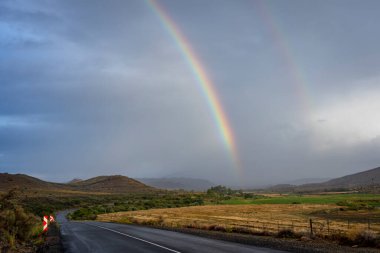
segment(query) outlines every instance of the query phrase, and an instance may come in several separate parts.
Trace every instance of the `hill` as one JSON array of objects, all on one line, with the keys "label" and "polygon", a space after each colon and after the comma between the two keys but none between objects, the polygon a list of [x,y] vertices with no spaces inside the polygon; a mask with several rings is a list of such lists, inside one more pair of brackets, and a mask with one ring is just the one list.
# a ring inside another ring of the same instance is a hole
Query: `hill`
[{"label": "hill", "polygon": [[364,186],[368,186],[379,185],[380,183],[380,167],[376,168],[361,172],[334,179],[328,181],[324,183],[323,184],[327,186],[342,187],[346,187],[350,188]]},{"label": "hill", "polygon": [[293,185],[277,185],[269,188],[270,190],[277,191],[289,191],[300,192],[323,191],[335,191],[350,190],[373,191],[378,191],[380,188],[380,167],[376,168],[349,175],[329,180],[321,183],[317,183],[305,184],[297,186]]},{"label": "hill", "polygon": [[35,194],[50,194],[54,193],[65,194],[90,194],[103,193],[107,194],[114,193],[130,193],[154,191],[155,189],[136,180],[123,176],[118,175],[114,176],[101,176],[92,178],[85,180],[76,181],[65,184],[61,183],[56,183],[44,181],[24,174],[16,174],[0,173],[0,192],[5,192],[17,187],[21,190]]},{"label": "hill", "polygon": [[284,183],[284,184],[295,185],[300,185],[316,183],[320,183],[325,182],[331,179],[332,178],[303,178],[299,179],[293,180],[285,182]]},{"label": "hill", "polygon": [[47,182],[34,177],[29,176],[24,174],[16,174],[0,173],[0,191],[8,191],[8,190],[16,187],[23,190],[46,190],[61,189],[65,189],[68,187],[63,184]]},{"label": "hill", "polygon": [[145,192],[154,190],[154,188],[146,185],[134,179],[119,175],[112,176],[100,176],[92,178],[85,180],[75,182],[70,184],[70,186],[76,189],[83,191],[92,191],[112,193],[118,193]]},{"label": "hill", "polygon": [[138,180],[150,186],[157,188],[173,190],[179,189],[188,190],[200,191],[204,191],[216,185],[207,180],[192,178],[139,178],[136,180]]}]

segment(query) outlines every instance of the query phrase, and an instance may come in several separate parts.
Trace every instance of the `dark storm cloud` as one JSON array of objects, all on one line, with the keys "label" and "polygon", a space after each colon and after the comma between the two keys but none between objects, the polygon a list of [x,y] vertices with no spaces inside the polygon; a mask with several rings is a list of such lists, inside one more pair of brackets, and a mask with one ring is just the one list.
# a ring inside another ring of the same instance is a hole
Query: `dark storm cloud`
[{"label": "dark storm cloud", "polygon": [[[187,64],[177,46],[148,5],[142,1],[3,1],[0,6],[0,167],[2,171],[27,173],[49,179],[62,181],[75,177],[87,177],[103,174],[120,174],[143,177],[164,176],[180,176],[203,177],[216,182],[236,184],[237,177],[210,111]],[[214,83],[234,129],[245,175],[245,184],[262,184],[303,177],[333,177],[377,166],[379,145],[375,110],[379,105],[372,96],[380,93],[378,88],[379,68],[379,37],[376,32],[379,19],[376,11],[379,7],[378,1],[331,1],[326,3],[297,1],[169,1],[159,1],[181,29],[202,61]],[[303,85],[308,94],[302,94],[312,105],[306,111],[296,88],[296,71],[304,77]],[[358,115],[362,124],[356,124],[351,114]]]}]

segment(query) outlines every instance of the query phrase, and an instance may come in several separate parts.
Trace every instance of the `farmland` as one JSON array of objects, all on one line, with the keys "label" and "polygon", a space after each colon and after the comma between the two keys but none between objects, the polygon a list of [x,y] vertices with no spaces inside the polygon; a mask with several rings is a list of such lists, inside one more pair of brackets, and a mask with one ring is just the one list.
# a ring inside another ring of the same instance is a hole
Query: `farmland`
[{"label": "farmland", "polygon": [[220,202],[223,204],[332,204],[349,205],[353,205],[373,207],[380,207],[380,195],[376,194],[351,194],[341,193],[339,194],[323,194],[301,195],[291,194],[279,195],[277,194],[273,196],[269,195],[259,195],[253,198],[234,198]]},{"label": "farmland", "polygon": [[227,200],[220,201],[220,205],[210,205],[146,210],[101,214],[97,216],[97,220],[102,221],[151,225],[172,228],[187,228],[262,235],[278,235],[285,231],[290,231],[291,237],[314,236],[325,238],[344,238],[352,241],[365,231],[378,238],[380,232],[380,209],[378,208],[380,196],[372,194],[334,194],[326,195],[317,195],[297,196],[293,195],[273,196],[256,196],[252,199],[245,199],[241,197],[233,197]]},{"label": "farmland", "polygon": [[327,234],[334,231],[339,232],[347,232],[353,229],[366,229],[368,226],[368,217],[371,217],[370,224],[370,228],[376,232],[380,232],[379,211],[367,212],[363,212],[365,219],[351,219],[351,225],[345,220],[336,216],[317,215],[321,213],[325,214],[337,212],[344,215],[354,215],[357,211],[340,211],[339,207],[335,205],[289,204],[264,204],[260,205],[232,205],[200,206],[164,209],[155,209],[139,211],[125,212],[98,215],[98,220],[105,221],[150,224],[157,224],[172,227],[190,227],[207,229],[216,226],[223,227],[226,231],[239,229],[253,232],[262,232],[275,233],[282,229],[290,229],[300,233],[308,233],[310,229],[309,227],[310,218],[314,224],[314,233]]}]

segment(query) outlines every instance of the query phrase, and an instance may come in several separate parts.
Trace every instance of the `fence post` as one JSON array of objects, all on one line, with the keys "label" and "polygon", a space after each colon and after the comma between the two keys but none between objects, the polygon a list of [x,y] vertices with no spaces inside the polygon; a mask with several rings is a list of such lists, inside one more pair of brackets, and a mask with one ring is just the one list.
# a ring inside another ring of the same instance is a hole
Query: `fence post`
[{"label": "fence post", "polygon": [[313,235],[313,231],[312,220],[310,217],[309,221],[310,225],[310,237],[314,236]]},{"label": "fence post", "polygon": [[330,223],[328,218],[327,220],[327,225],[328,235],[330,235]]}]

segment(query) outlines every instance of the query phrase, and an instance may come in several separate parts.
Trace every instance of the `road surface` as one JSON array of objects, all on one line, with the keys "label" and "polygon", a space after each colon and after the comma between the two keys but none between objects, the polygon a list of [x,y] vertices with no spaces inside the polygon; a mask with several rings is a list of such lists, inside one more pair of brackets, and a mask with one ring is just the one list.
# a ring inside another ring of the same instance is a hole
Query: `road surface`
[{"label": "road surface", "polygon": [[241,244],[211,239],[201,237],[182,233],[132,225],[98,222],[73,222],[69,221],[65,218],[66,212],[62,212],[57,215],[57,220],[61,228],[63,246],[68,253],[84,253],[88,252],[95,253],[118,253],[122,252],[141,253],[180,253],[192,252],[203,253],[221,253],[225,252],[242,253],[279,253],[285,251],[280,251]]}]

